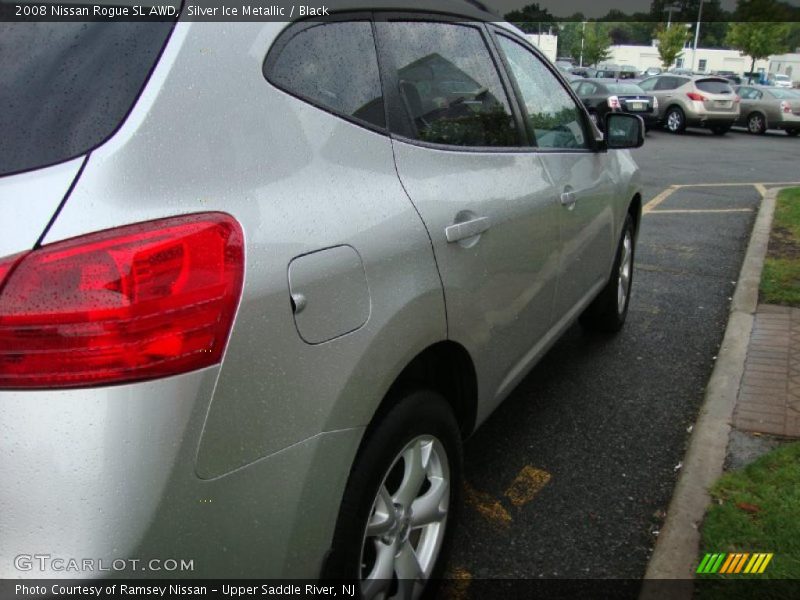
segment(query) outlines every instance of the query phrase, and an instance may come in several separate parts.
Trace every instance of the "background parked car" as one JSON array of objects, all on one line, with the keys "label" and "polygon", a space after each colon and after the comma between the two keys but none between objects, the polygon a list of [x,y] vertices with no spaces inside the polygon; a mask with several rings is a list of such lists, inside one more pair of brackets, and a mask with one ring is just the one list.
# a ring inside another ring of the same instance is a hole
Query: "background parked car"
[{"label": "background parked car", "polygon": [[640,76],[643,78],[654,76],[662,73],[663,69],[659,67],[649,67],[640,73]]},{"label": "background parked car", "polygon": [[594,76],[596,78],[629,80],[638,78],[638,71],[634,68],[613,67],[599,68]]},{"label": "background parked car", "polygon": [[711,74],[717,76],[722,77],[728,80],[734,84],[739,85],[742,83],[741,77],[732,71],[716,71]]},{"label": "background parked car", "polygon": [[611,112],[626,112],[637,114],[642,117],[648,129],[658,125],[658,101],[653,95],[649,95],[637,85],[633,83],[595,79],[585,79],[572,83],[573,87],[587,109],[590,116],[600,129],[604,129],[605,115]]},{"label": "background parked car", "polygon": [[590,67],[585,67],[573,66],[570,70],[571,74],[586,78],[592,78],[596,76],[597,69]]},{"label": "background parked car", "polygon": [[737,124],[746,126],[749,132],[753,134],[763,134],[768,129],[781,129],[791,136],[797,136],[800,131],[800,92],[788,89],[774,87],[740,86],[736,90],[741,99],[741,108],[740,117]]},{"label": "background parked car", "polygon": [[767,85],[774,87],[781,88],[792,88],[793,84],[791,79],[788,75],[774,73],[776,74],[770,74],[767,78]]},{"label": "background parked car", "polygon": [[659,119],[667,130],[673,133],[682,133],[688,125],[709,128],[715,135],[724,135],[739,117],[739,99],[729,81],[723,78],[712,76],[680,76],[672,74],[666,74],[643,80],[638,84],[645,92],[653,94],[659,100]]}]

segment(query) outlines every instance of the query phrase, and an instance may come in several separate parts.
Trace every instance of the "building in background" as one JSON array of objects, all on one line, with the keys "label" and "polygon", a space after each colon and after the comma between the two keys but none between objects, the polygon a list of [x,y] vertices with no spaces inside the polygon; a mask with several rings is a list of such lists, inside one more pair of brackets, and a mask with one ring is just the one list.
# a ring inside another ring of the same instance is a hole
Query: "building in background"
[{"label": "building in background", "polygon": [[774,74],[783,74],[789,77],[795,85],[795,88],[800,81],[800,52],[785,54],[770,56],[769,67],[769,73]]},{"label": "building in background", "polygon": [[555,62],[557,55],[557,46],[558,36],[547,33],[537,34],[526,34],[526,38],[542,52],[550,61]]},{"label": "building in background", "polygon": [[[694,71],[708,73],[716,71],[727,71],[742,75],[750,69],[751,58],[741,54],[738,50],[697,48],[694,61]],[[611,46],[611,57],[607,62],[615,64],[627,64],[636,66],[640,70],[644,70],[650,67],[662,67],[656,43],[650,46],[619,45]],[[692,69],[692,48],[686,48],[672,67],[677,68]],[[766,72],[770,64],[769,60],[758,60],[755,64],[755,72]],[[800,77],[800,64],[794,68]]]}]

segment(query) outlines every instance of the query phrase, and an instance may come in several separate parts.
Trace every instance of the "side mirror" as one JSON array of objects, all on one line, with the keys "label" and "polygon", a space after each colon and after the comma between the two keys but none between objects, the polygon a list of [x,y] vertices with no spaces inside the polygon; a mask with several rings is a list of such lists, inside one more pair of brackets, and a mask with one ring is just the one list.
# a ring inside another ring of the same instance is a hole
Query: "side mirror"
[{"label": "side mirror", "polygon": [[645,129],[643,120],[640,116],[626,113],[610,113],[606,115],[606,133],[607,147],[610,149],[619,149],[636,148],[641,147],[644,143],[644,133]]}]

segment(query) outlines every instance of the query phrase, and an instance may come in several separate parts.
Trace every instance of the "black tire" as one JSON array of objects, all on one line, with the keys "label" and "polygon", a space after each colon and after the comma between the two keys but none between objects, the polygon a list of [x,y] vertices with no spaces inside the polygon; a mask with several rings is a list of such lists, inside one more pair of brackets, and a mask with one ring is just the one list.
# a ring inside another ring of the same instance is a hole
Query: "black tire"
[{"label": "black tire", "polygon": [[[393,553],[410,542],[413,548],[415,533],[422,530],[413,528],[413,511],[402,509],[398,493],[406,481],[404,449],[419,442],[424,448],[427,439],[431,438],[429,469],[446,462],[449,480],[446,516],[441,524],[443,534],[436,533],[431,536],[434,546],[439,539],[439,552],[433,551],[432,568],[428,568],[430,583],[424,589],[410,580],[399,581],[393,565],[391,579],[381,578],[391,586],[411,585],[415,596],[434,594],[437,580],[440,581],[456,522],[461,488],[462,468],[462,444],[459,428],[450,406],[438,393],[422,390],[407,393],[367,431],[352,468],[339,512],[331,550],[322,576],[326,580],[346,579],[356,581],[366,578],[377,565],[378,548]],[[385,488],[395,508],[386,511],[385,523],[391,523],[392,530],[373,534],[374,539],[370,542],[366,526],[382,514],[374,511],[380,506],[389,507],[378,495]],[[435,492],[432,476],[427,470],[420,488],[414,495],[418,498]],[[417,551],[426,537],[417,534]],[[391,563],[400,562],[397,555]],[[433,504],[440,508],[444,501]],[[414,489],[413,484],[404,489]]]},{"label": "black tire", "polygon": [[718,136],[725,135],[730,129],[732,125],[715,125],[710,127],[713,134]]},{"label": "black tire", "polygon": [[786,129],[786,134],[791,137],[795,137],[799,135],[800,133],[800,129],[788,129],[787,131]]},{"label": "black tire", "polygon": [[684,113],[678,106],[672,106],[666,112],[664,118],[664,126],[669,133],[680,134],[686,129],[686,121]]},{"label": "black tire", "polygon": [[[620,330],[625,322],[629,305],[633,279],[633,268],[635,253],[635,231],[632,217],[629,213],[626,218],[620,238],[611,274],[606,285],[595,299],[578,319],[585,329],[610,333],[614,333]],[[625,293],[620,306],[619,290],[622,285],[623,274],[621,268],[626,246],[626,239],[629,243],[627,266],[627,276],[625,280]]]},{"label": "black tire", "polygon": [[761,135],[766,132],[767,128],[765,117],[761,113],[755,112],[748,115],[747,122],[747,126],[748,132],[752,134]]}]

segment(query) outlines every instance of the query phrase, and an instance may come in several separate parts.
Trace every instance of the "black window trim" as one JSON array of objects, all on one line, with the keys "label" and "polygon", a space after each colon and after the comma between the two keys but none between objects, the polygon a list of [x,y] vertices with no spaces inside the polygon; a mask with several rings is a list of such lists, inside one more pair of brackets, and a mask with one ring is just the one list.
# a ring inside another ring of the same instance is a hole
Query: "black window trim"
[{"label": "black window trim", "polygon": [[521,91],[511,76],[511,70],[496,38],[502,36],[520,44],[526,49],[533,53],[560,83],[579,108],[579,114],[583,122],[584,135],[590,140],[587,148],[545,148],[538,146],[534,133],[528,130],[527,120],[523,120],[523,126],[529,141],[529,145],[525,150],[551,154],[594,153],[601,151],[602,147],[600,143],[593,134],[593,129],[589,122],[588,113],[583,102],[562,74],[549,61],[540,50],[523,38],[504,28],[493,25],[489,29],[491,33],[492,41],[499,56],[503,63],[503,69],[507,73],[514,91],[514,102],[517,106],[517,110],[522,114],[523,99]]},{"label": "black window trim", "polygon": [[[389,135],[388,109],[386,95],[381,74],[380,62],[377,58],[378,53],[375,23],[372,11],[354,11],[334,14],[327,17],[295,21],[289,24],[278,34],[268,50],[262,65],[262,74],[265,80],[275,88],[301,101],[327,113],[361,127],[385,136]],[[383,99],[384,117],[384,126],[382,127],[321,104],[315,99],[281,85],[273,80],[270,75],[272,68],[285,47],[296,36],[315,27],[328,25],[339,22],[365,22],[370,25],[372,34],[373,42],[376,46],[376,57],[379,75],[379,83]]]},{"label": "black window trim", "polygon": [[[530,150],[525,144],[523,119],[512,93],[509,90],[510,81],[506,77],[505,69],[497,62],[499,58],[495,52],[486,28],[486,22],[467,20],[443,13],[411,11],[375,11],[376,39],[379,66],[387,108],[387,122],[392,140],[426,148],[451,152],[490,153],[518,153]],[[424,141],[413,137],[405,110],[399,94],[399,86],[396,76],[396,69],[387,46],[383,26],[396,21],[410,22],[441,23],[470,27],[478,30],[491,58],[500,81],[514,119],[519,146],[465,146]]]}]

